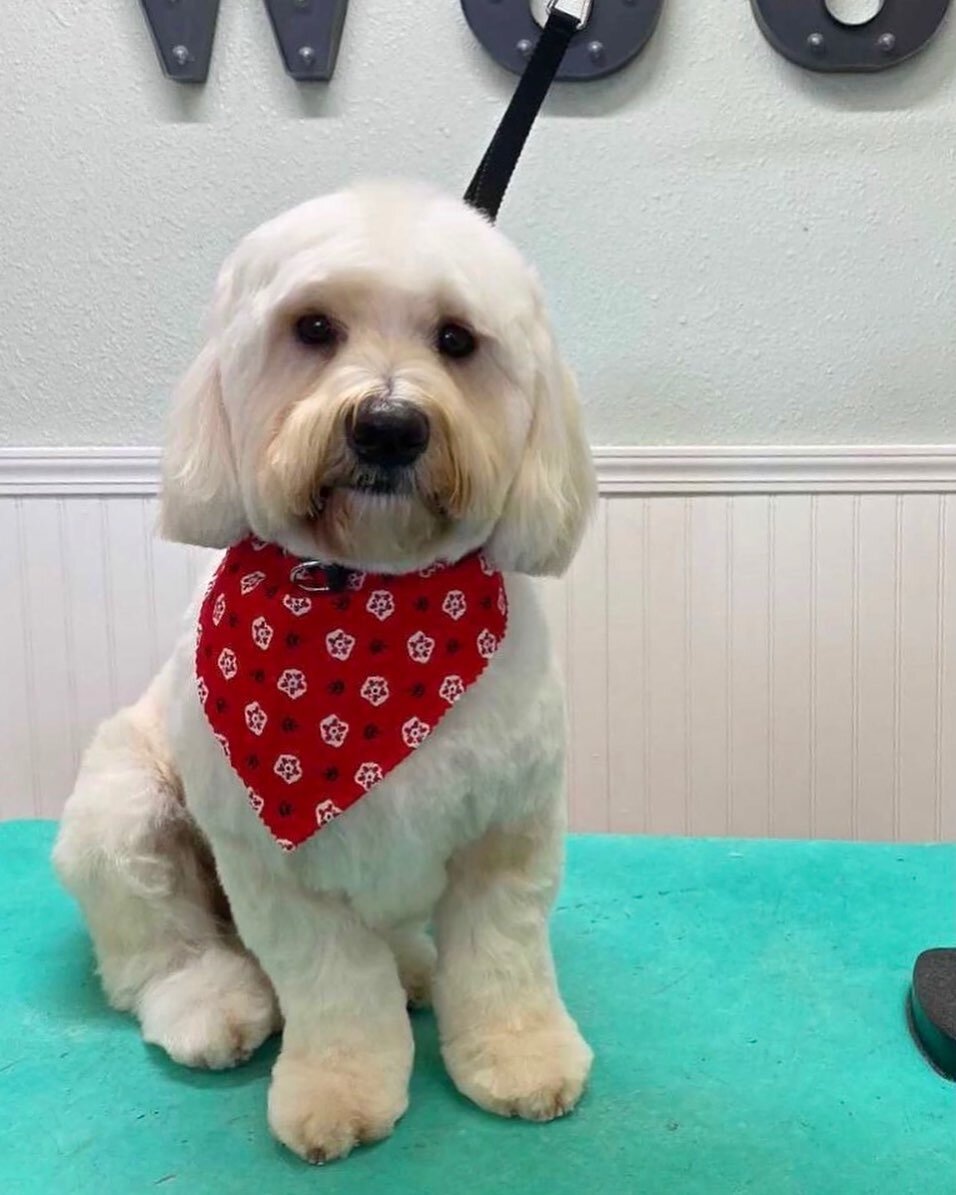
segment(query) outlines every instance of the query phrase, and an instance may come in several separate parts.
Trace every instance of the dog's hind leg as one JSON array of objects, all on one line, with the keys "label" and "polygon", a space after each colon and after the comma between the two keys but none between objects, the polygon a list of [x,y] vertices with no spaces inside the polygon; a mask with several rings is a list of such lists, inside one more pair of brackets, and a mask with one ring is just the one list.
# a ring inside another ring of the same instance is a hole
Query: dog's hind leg
[{"label": "dog's hind leg", "polygon": [[260,967],[235,936],[210,852],[184,806],[178,777],[167,750],[163,714],[168,677],[161,672],[141,700],[102,724],[84,758],[73,794],[66,803],[53,860],[62,881],[78,901],[89,924],[105,994],[114,1007],[136,1013],[145,1040],[164,1048],[172,1058],[186,1065],[225,1068],[243,1061],[279,1024],[274,992]]}]

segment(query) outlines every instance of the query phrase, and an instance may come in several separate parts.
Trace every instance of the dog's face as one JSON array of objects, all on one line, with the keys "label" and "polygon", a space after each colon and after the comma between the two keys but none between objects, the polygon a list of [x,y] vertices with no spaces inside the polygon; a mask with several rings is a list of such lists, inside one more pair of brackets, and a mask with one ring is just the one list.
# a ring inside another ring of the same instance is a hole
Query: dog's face
[{"label": "dog's face", "polygon": [[393,184],[325,197],[287,213],[251,234],[225,264],[217,286],[207,343],[184,380],[174,409],[164,465],[163,529],[170,538],[208,546],[226,546],[251,531],[300,555],[374,571],[400,571],[459,556],[484,544],[501,567],[532,573],[562,572],[580,537],[594,492],[593,473],[572,381],[556,352],[537,282],[514,248],[479,215],[459,203],[422,188]]}]

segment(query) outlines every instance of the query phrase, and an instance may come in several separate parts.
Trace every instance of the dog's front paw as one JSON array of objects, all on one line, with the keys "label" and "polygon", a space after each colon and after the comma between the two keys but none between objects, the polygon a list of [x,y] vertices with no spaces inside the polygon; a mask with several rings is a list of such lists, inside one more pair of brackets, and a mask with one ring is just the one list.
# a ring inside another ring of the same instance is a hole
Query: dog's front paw
[{"label": "dog's front paw", "polygon": [[481,1025],[464,1031],[444,1045],[443,1052],[448,1069],[458,1089],[482,1108],[499,1115],[545,1122],[563,1116],[573,1109],[583,1093],[594,1055],[569,1017],[560,1012],[521,1028],[510,1025]]},{"label": "dog's front paw", "polygon": [[320,1164],[347,1156],[356,1145],[372,1143],[388,1136],[407,1107],[407,1080],[403,1070],[400,1077],[374,1061],[339,1053],[332,1057],[289,1055],[283,1052],[274,1068],[268,1103],[269,1124],[275,1136],[291,1150],[312,1164]]},{"label": "dog's front paw", "polygon": [[252,957],[216,946],[209,949],[176,971],[152,981],[142,992],[137,1007],[144,1040],[163,1048],[173,1060],[187,1066],[219,1070],[233,1067],[246,1060],[281,1023],[273,989]]}]

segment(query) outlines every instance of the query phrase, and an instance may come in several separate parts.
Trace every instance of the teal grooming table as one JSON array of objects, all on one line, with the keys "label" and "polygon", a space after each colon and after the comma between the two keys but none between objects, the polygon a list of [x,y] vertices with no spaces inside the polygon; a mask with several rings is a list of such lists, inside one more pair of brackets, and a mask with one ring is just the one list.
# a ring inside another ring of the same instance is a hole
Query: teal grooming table
[{"label": "teal grooming table", "polygon": [[49,822],[0,825],[0,1184],[3,1195],[131,1195],[138,1192],[199,1195],[453,1195],[731,1195],[951,1195],[956,1189],[956,1087],[933,1072],[908,1037],[905,1008],[912,963],[922,948],[952,940],[956,848],[578,837],[570,843],[568,873],[554,921],[554,939],[565,996],[597,1054],[591,1090],[572,1118],[546,1126],[494,1119],[460,1099],[443,1072],[431,1016],[416,1016],[417,1055],[410,1110],[390,1140],[316,1172],[281,1149],[268,1135],[263,1109],[275,1042],[237,1071],[209,1075],[179,1068],[141,1041],[131,1019],[107,1009],[94,976],[90,948],[78,912],[56,885],[47,860],[55,829]]}]

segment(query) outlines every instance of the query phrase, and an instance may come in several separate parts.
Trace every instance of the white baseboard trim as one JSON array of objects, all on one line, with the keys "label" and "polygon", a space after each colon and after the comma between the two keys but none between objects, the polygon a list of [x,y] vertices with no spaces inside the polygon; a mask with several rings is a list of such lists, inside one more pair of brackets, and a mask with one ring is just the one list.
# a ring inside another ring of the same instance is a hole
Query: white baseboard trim
[{"label": "white baseboard trim", "polygon": [[951,492],[956,490],[956,445],[896,446],[830,446],[826,447],[634,447],[594,449],[601,492],[606,495],[673,495],[772,493],[800,493]]},{"label": "white baseboard trim", "polygon": [[[683,495],[771,493],[956,493],[956,444],[904,446],[738,447],[689,446],[669,447],[595,447],[594,454],[600,490],[603,495]],[[156,448],[115,447],[0,448],[0,497],[65,496],[155,495],[158,485],[160,453]]]},{"label": "white baseboard trim", "polygon": [[148,496],[158,492],[160,452],[157,448],[115,447],[54,447],[48,448],[10,447],[0,449],[0,496],[11,497],[49,496],[62,497],[141,495]]}]

